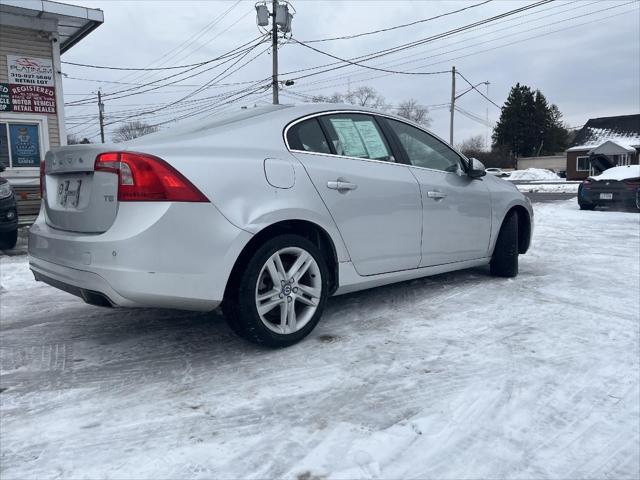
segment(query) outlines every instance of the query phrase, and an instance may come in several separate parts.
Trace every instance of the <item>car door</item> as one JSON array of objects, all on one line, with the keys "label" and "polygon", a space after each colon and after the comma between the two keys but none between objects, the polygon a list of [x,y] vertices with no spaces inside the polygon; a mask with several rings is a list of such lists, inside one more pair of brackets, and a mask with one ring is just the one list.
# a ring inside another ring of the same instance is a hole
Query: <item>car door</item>
[{"label": "car door", "polygon": [[306,119],[293,124],[286,131],[287,143],[293,154],[301,161],[338,227],[355,268],[360,275],[370,275],[415,268],[419,266],[421,253],[421,234],[422,212],[420,188],[415,178],[406,165],[396,163],[393,153],[374,116],[360,113],[332,113]]},{"label": "car door", "polygon": [[488,253],[491,228],[491,199],[489,191],[482,178],[474,179],[465,174],[466,165],[461,156],[446,144],[434,136],[409,124],[388,117],[385,128],[399,146],[402,154],[411,165],[410,169],[419,182],[423,204],[422,258],[420,266],[429,266],[487,257]]}]

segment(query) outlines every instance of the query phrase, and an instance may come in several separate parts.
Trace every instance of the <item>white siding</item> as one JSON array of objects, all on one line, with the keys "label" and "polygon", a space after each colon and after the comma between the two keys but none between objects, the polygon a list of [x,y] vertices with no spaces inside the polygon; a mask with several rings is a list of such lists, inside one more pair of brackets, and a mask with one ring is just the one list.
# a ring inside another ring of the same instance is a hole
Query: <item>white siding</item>
[{"label": "white siding", "polygon": [[[42,58],[53,58],[52,47],[50,42],[46,36],[40,36],[39,31],[3,25],[0,28],[0,83],[7,83],[8,79],[7,62],[7,55],[25,55]],[[60,145],[58,118],[57,114],[47,114],[49,138],[49,146],[51,147]]]}]

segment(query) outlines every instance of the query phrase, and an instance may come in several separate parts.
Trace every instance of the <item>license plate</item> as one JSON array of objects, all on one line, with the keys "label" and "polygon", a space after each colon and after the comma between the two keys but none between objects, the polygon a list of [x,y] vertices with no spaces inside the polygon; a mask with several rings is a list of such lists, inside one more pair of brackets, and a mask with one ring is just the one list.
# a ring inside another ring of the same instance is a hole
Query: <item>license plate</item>
[{"label": "license plate", "polygon": [[81,185],[82,185],[82,180],[78,179],[74,179],[70,180],[63,180],[58,186],[58,202],[61,207],[76,207],[79,205]]},{"label": "license plate", "polygon": [[613,198],[613,194],[611,193],[600,193],[600,197],[598,197],[602,200],[612,200]]}]

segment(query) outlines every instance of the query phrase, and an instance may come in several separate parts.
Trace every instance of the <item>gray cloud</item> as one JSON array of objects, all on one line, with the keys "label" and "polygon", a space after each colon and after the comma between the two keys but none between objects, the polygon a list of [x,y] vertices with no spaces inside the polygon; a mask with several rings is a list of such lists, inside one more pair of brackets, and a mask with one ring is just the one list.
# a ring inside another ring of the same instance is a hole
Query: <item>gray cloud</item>
[{"label": "gray cloud", "polygon": [[[502,105],[511,86],[519,82],[541,89],[548,99],[559,106],[570,126],[582,125],[589,117],[635,113],[640,110],[640,19],[638,3],[625,5],[624,1],[580,1],[554,2],[503,21],[371,62],[390,69],[428,71],[449,69],[453,64],[472,82],[490,81],[490,97]],[[235,3],[228,1],[76,1],[80,4],[105,10],[105,23],[62,58],[67,61],[120,66],[146,66],[186,40]],[[295,1],[294,37],[303,40],[357,33],[409,22],[455,10],[477,2],[447,1]],[[307,93],[330,93],[367,84],[376,88],[394,105],[411,96],[428,105],[449,102],[451,83],[450,75],[419,76],[387,75],[353,66],[330,73],[300,80],[290,90]],[[434,35],[532,2],[495,1],[465,12],[411,27],[355,39],[313,44],[345,59]],[[216,56],[258,35],[252,2],[243,1],[195,43],[167,63],[173,65],[202,61]],[[107,102],[106,113],[174,100],[189,92],[190,88],[169,87],[156,92]],[[279,49],[282,72],[328,63],[334,60],[294,44],[288,44]],[[122,72],[88,69],[64,65],[63,72],[73,77],[130,82],[145,82],[163,76],[155,73],[127,75]],[[461,107],[484,118],[487,113],[491,122],[497,121],[500,111],[474,92],[469,92],[458,101]],[[259,79],[270,75],[271,56],[266,54],[224,81],[229,82]],[[456,141],[488,131],[483,125],[456,113]],[[99,83],[67,79],[64,85],[67,102],[97,90]],[[448,138],[448,109],[432,109],[433,132]],[[96,107],[67,108],[70,117],[95,113]],[[213,71],[184,83],[198,84],[213,77]],[[114,91],[123,87],[104,83],[102,91]],[[575,19],[569,19],[606,8],[611,10]],[[85,130],[85,134],[96,134],[97,126]],[[221,89],[210,89],[205,95],[216,93]],[[458,77],[459,89],[466,88]],[[268,93],[260,101],[270,101]]]}]

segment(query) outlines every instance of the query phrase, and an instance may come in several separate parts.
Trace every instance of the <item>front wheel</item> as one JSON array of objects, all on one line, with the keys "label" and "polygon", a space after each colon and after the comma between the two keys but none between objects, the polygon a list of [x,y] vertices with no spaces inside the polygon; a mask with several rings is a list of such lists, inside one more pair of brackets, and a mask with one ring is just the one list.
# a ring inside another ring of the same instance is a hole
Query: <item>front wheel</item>
[{"label": "front wheel", "polygon": [[515,277],[518,273],[518,258],[519,254],[518,235],[518,216],[515,212],[511,212],[505,219],[500,230],[496,243],[490,265],[490,270],[492,275],[503,277]]},{"label": "front wheel", "polygon": [[257,249],[235,283],[229,290],[225,311],[226,317],[235,332],[252,342],[272,347],[285,347],[298,342],[311,332],[321,317],[326,301],[328,289],[328,271],[322,253],[312,242],[300,236],[287,234],[270,239]]}]

